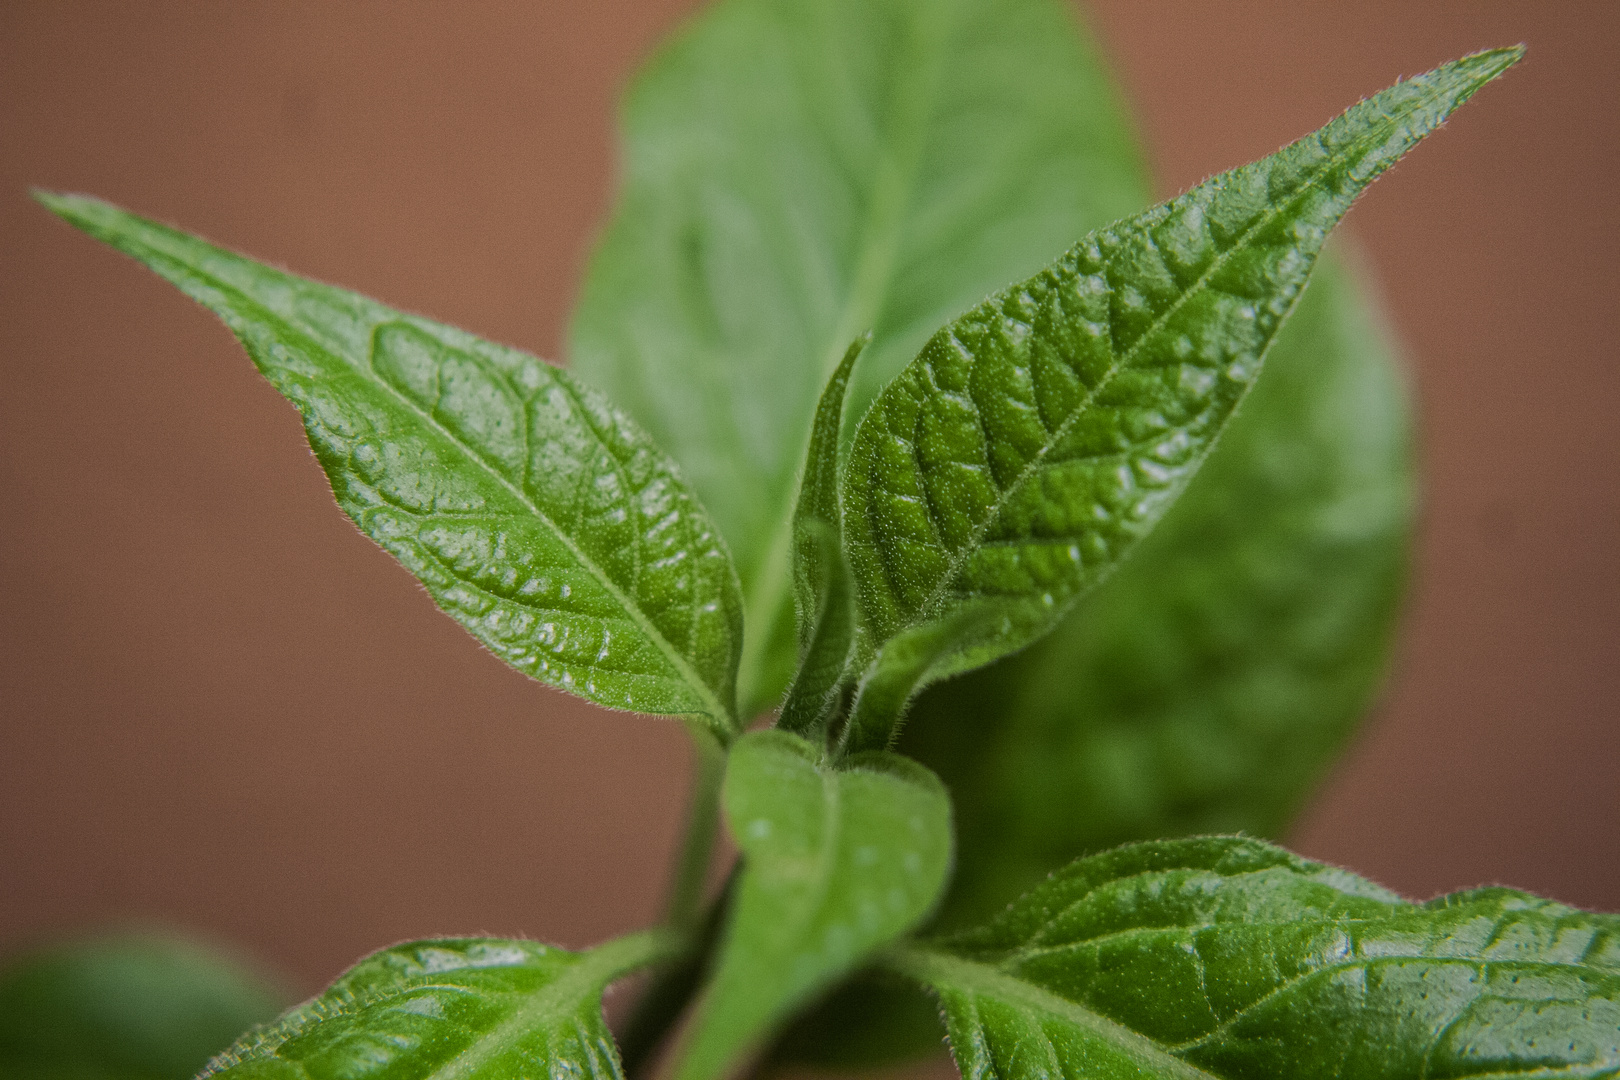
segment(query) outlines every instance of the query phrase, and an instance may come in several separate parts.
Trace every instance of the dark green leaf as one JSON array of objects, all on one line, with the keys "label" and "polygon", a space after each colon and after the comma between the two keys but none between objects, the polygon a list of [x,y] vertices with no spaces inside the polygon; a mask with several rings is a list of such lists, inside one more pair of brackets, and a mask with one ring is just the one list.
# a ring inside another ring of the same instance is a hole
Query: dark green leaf
[{"label": "dark green leaf", "polygon": [[55,946],[10,959],[0,971],[0,1075],[9,1080],[188,1080],[245,1030],[274,1017],[288,999],[229,957],[181,939],[140,935]]},{"label": "dark green leaf", "polygon": [[736,557],[748,603],[748,640],[740,678],[744,715],[775,704],[792,671],[791,525],[794,482],[818,395],[848,342],[866,328],[876,333],[850,396],[856,413],[945,320],[1055,258],[1074,238],[1144,205],[1146,187],[1115,96],[1062,0],[722,0],[692,23],[638,77],[624,107],[625,175],[613,219],[592,263],[572,329],[571,364],[636,416],[681,465],[712,512]]},{"label": "dark green leaf", "polygon": [[1327,233],[1365,187],[1522,53],[1513,48],[1478,54],[1392,87],[1268,158],[1215,178],[1174,200],[1091,235],[1039,276],[998,294],[936,334],[860,421],[844,477],[845,546],[856,578],[864,651],[879,658],[890,640],[919,625],[948,622],[959,609],[993,596],[1004,602],[1002,626],[927,669],[936,678],[982,665],[1038,638],[1087,589],[1098,583],[1177,498],[1260,370],[1260,360],[1303,287]]},{"label": "dark green leaf", "polygon": [[1402,581],[1413,505],[1410,433],[1403,390],[1381,327],[1370,318],[1341,260],[1325,258],[1266,359],[1264,374],[1185,493],[1114,576],[1081,601],[1056,631],[1027,650],[924,694],[903,733],[900,749],[937,771],[952,792],[958,819],[958,865],[942,918],[954,924],[986,917],[1073,857],[1129,841],[1219,831],[1279,832],[1365,707],[1383,672]]},{"label": "dark green leaf", "polygon": [[211,1064],[205,1075],[242,1080],[516,1080],[529,1077],[621,1078],[619,1059],[601,1012],[603,988],[621,975],[676,954],[680,942],[671,934],[650,932],[619,939],[580,954],[528,941],[495,939],[446,939],[406,943],[371,955],[344,974],[326,992],[245,1037]]},{"label": "dark green leaf", "polygon": [[139,260],[220,316],[241,340],[260,371],[301,411],[312,447],[343,509],[361,529],[421,580],[438,604],[502,659],[530,676],[603,705],[649,713],[703,717],[725,741],[734,731],[734,678],[741,637],[741,596],[724,543],[671,464],[630,419],[559,371],[527,355],[389,308],[353,293],[297,278],[89,198],[40,194],[40,201],[71,223]]},{"label": "dark green leaf", "polygon": [[726,819],[744,858],[729,924],[716,971],[676,1069],[677,1080],[715,1080],[755,1049],[793,1010],[862,964],[872,952],[919,924],[936,901],[947,876],[951,848],[949,799],[932,773],[905,758],[881,753],[854,756],[836,768],[825,763],[818,748],[786,732],[773,730],[748,733],[731,751],[723,798]]},{"label": "dark green leaf", "polygon": [[870,341],[869,333],[852,344],[828,383],[817,406],[794,518],[794,583],[800,657],[799,669],[780,713],[779,727],[823,743],[827,724],[837,710],[845,670],[854,635],[853,585],[842,552],[838,485],[839,447],[848,382],[857,358]]},{"label": "dark green leaf", "polygon": [[961,1074],[975,1080],[1331,1077],[1340,1080],[1415,1080],[1445,1077],[1593,1078],[1620,1075],[1620,917],[1585,913],[1513,890],[1490,887],[1413,904],[1346,872],[1302,859],[1263,842],[1241,838],[1200,838],[1135,845],[1078,861],[1020,900],[983,930],[893,953],[888,965],[931,986],[940,995]]}]

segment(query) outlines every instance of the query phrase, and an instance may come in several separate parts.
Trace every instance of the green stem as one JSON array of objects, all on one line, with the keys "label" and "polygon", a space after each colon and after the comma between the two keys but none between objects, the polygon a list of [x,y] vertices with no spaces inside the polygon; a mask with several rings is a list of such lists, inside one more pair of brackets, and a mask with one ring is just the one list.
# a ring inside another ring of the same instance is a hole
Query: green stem
[{"label": "green stem", "polygon": [[665,923],[671,928],[689,933],[698,929],[704,915],[704,902],[719,817],[719,799],[726,758],[725,750],[707,728],[694,724],[688,726],[692,736],[694,769],[684,834],[676,859],[673,878],[666,909]]},{"label": "green stem", "polygon": [[631,1078],[640,1078],[652,1063],[653,1056],[683,1015],[701,988],[722,929],[736,872],[734,868],[719,896],[709,905],[695,936],[686,939],[686,948],[680,955],[657,970],[617,1036],[624,1073]]}]

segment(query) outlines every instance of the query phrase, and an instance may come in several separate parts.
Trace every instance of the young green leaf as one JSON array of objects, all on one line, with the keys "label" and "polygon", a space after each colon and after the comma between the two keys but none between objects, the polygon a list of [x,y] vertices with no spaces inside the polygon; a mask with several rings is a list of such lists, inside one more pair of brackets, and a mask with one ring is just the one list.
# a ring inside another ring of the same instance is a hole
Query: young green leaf
[{"label": "young green leaf", "polygon": [[732,748],[723,796],[725,815],[743,858],[728,929],[715,973],[677,1066],[676,1080],[716,1080],[754,1049],[796,1008],[859,966],[876,950],[922,922],[944,886],[951,857],[950,812],[947,794],[932,773],[905,758],[883,753],[855,756],[836,768],[824,762],[819,748],[794,735],[774,730],[749,733]]},{"label": "young green leaf", "polygon": [[1611,1077],[1620,1072],[1620,916],[1588,914],[1508,889],[1487,888],[1413,904],[1347,872],[1309,862],[1263,842],[1242,838],[1199,838],[1137,845],[1078,861],[1026,896],[984,929],[936,943],[902,947],[887,963],[936,990],[943,1004],[954,1053],[964,1077],[1015,1080],[1146,1078],[1205,1080],[1269,1077],[1334,1077],[1343,1080],[1417,1080],[1436,1077]]},{"label": "young green leaf", "polygon": [[1084,598],[1053,633],[1022,652],[922,695],[898,746],[937,772],[952,792],[957,821],[957,864],[941,920],[953,926],[981,920],[1076,856],[1132,841],[1227,830],[1272,835],[1279,832],[1360,715],[1383,675],[1403,580],[1414,504],[1411,435],[1404,391],[1382,327],[1370,317],[1344,261],[1325,257],[1266,359],[1264,373],[1183,495],[1113,577]]},{"label": "young green leaf", "polygon": [[990,638],[972,638],[926,671],[935,678],[981,665],[1027,644],[1050,628],[1078,596],[1101,580],[1179,495],[1255,377],[1266,349],[1303,287],[1325,238],[1359,193],[1480,87],[1516,61],[1522,50],[1506,48],[1466,58],[1387,89],[1296,144],[1086,238],[1048,270],[995,296],[940,331],[878,398],[857,429],[844,480],[845,547],[856,577],[864,651],[879,657],[889,641],[916,626],[946,622],[961,608],[992,596],[1005,602],[1002,624]]},{"label": "young green leaf", "polygon": [[1063,0],[721,0],[688,25],[636,79],[623,110],[625,173],[615,213],[585,281],[571,333],[571,365],[634,415],[679,462],[731,544],[747,600],[747,642],[740,678],[744,716],[776,704],[796,661],[791,598],[793,487],[818,395],[848,342],[865,329],[876,333],[850,396],[855,415],[943,321],[1055,258],[1074,238],[1145,205],[1147,188],[1115,94]]},{"label": "young green leaf", "polygon": [[10,1080],[189,1080],[216,1054],[253,1025],[272,1019],[288,998],[233,959],[185,940],[155,936],[132,936],[72,943],[12,957],[0,971],[0,1075]]},{"label": "young green leaf", "polygon": [[741,638],[741,595],[725,544],[670,462],[631,420],[560,371],[528,355],[389,308],[353,293],[292,276],[90,198],[40,193],[39,201],[71,223],[146,264],[227,322],[260,370],[301,412],[311,445],[342,508],[362,530],[420,579],[438,604],[498,656],[527,675],[609,707],[703,719],[725,742],[735,730],[734,679]]},{"label": "young green leaf", "polygon": [[619,939],[579,954],[528,941],[495,939],[448,939],[411,942],[372,954],[342,976],[323,994],[289,1011],[273,1024],[251,1032],[213,1061],[204,1075],[238,1080],[327,1080],[363,1076],[371,1080],[517,1080],[531,1076],[621,1078],[620,1062],[600,1009],[604,988],[619,976],[676,954],[680,941],[670,933],[650,932]]},{"label": "young green leaf", "polygon": [[871,340],[868,333],[852,344],[825,388],[817,407],[794,517],[794,577],[800,663],[779,717],[779,727],[821,743],[841,695],[843,677],[854,636],[853,584],[843,557],[838,499],[839,447],[848,382],[857,358]]}]

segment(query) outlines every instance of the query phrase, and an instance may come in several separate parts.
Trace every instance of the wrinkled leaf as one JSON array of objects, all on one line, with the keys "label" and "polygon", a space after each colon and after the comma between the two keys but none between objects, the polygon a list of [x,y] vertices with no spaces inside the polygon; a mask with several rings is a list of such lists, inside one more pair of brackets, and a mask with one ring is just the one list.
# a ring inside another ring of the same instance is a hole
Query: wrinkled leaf
[{"label": "wrinkled leaf", "polygon": [[845,667],[854,636],[853,584],[843,557],[838,499],[839,447],[848,382],[856,360],[871,338],[867,334],[851,346],[829,381],[818,404],[794,516],[794,578],[800,664],[779,716],[778,727],[823,743],[826,727],[838,708]]},{"label": "wrinkled leaf", "polygon": [[876,334],[850,394],[855,414],[945,320],[1052,260],[1079,235],[1143,206],[1145,186],[1116,98],[1061,0],[724,0],[691,22],[636,79],[623,110],[625,173],[615,213],[589,270],[571,332],[571,365],[637,418],[678,461],[718,523],[737,560],[748,604],[748,640],[741,677],[744,716],[776,704],[794,663],[790,553],[794,483],[819,393],[850,340],[866,329]]},{"label": "wrinkled leaf", "polygon": [[825,763],[817,747],[784,731],[750,732],[732,749],[723,796],[724,814],[744,860],[716,971],[677,1065],[676,1080],[715,1080],[753,1051],[790,1012],[855,969],[873,952],[923,921],[946,881],[951,848],[949,799],[932,773],[905,758],[881,753],[854,756],[836,768]]},{"label": "wrinkled leaf", "polygon": [[1443,1077],[1610,1077],[1620,1070],[1620,916],[1589,914],[1509,889],[1490,887],[1411,904],[1356,876],[1246,838],[1198,838],[1135,845],[1082,860],[1063,870],[981,930],[895,953],[889,965],[931,986],[941,998],[960,1072],[973,1080],[1318,1077],[1346,1080],[1414,1080]]},{"label": "wrinkled leaf", "polygon": [[630,971],[675,954],[679,941],[665,933],[645,933],[619,939],[579,954],[528,941],[496,939],[451,939],[411,942],[374,953],[344,974],[325,993],[289,1011],[273,1024],[250,1033],[212,1062],[205,1075],[242,1080],[451,1080],[515,1080],[522,1077],[574,1077],[617,1080],[622,1076],[616,1051],[602,1015],[601,998],[606,985]]},{"label": "wrinkled leaf", "polygon": [[243,343],[258,369],[301,411],[310,443],[345,513],[420,580],[440,606],[507,663],[528,675],[607,707],[703,718],[725,740],[733,730],[734,675],[741,638],[741,604],[730,556],[706,514],[664,455],[630,419],[564,373],[530,356],[389,308],[356,294],[289,275],[87,197],[39,194],[46,206],[79,228],[136,258],[221,317]]},{"label": "wrinkled leaf", "polygon": [[182,939],[143,935],[86,941],[45,948],[9,959],[0,971],[0,1075],[10,1080],[188,1080],[250,1026],[272,1019],[287,999],[258,975],[227,956]]},{"label": "wrinkled leaf", "polygon": [[948,623],[960,609],[994,597],[1006,604],[994,637],[965,639],[953,656],[928,666],[934,679],[981,665],[1032,642],[1105,575],[1176,499],[1259,372],[1262,357],[1307,279],[1324,239],[1360,192],[1477,90],[1522,55],[1513,49],[1480,53],[1392,87],[1268,158],[1217,177],[1174,200],[1090,235],[1046,271],[993,297],[937,333],[861,419],[845,471],[843,507],[846,549],[855,575],[864,648],[881,665],[886,644],[921,625]]},{"label": "wrinkled leaf", "polygon": [[957,867],[943,919],[955,924],[985,918],[1073,857],[1131,841],[1210,832],[1278,833],[1360,715],[1382,676],[1401,588],[1413,507],[1411,441],[1404,393],[1381,328],[1369,316],[1342,261],[1325,258],[1268,356],[1262,377],[1185,493],[1115,575],[1080,602],[1056,631],[1027,650],[924,694],[904,730],[899,748],[935,770],[951,789],[959,823]]}]

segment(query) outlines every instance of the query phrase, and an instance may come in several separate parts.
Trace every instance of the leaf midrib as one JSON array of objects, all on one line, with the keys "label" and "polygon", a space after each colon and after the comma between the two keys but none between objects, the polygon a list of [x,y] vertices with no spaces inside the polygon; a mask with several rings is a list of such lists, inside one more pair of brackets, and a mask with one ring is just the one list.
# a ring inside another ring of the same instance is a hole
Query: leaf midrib
[{"label": "leaf midrib", "polygon": [[635,969],[676,954],[683,947],[680,936],[668,930],[650,930],[609,942],[580,955],[579,960],[537,991],[505,1019],[466,1049],[427,1074],[422,1080],[472,1080],[480,1068],[539,1028],[549,1018],[571,1018],[590,994],[599,994],[606,984]]},{"label": "leaf midrib", "polygon": [[1223,1080],[1218,1076],[1198,1068],[1174,1055],[1152,1039],[1087,1008],[982,963],[914,943],[898,947],[885,954],[880,962],[898,973],[939,990],[961,990],[1057,1016],[1102,1039],[1146,1069],[1174,1080]]},{"label": "leaf midrib", "polygon": [[[586,571],[604,587],[638,627],[650,638],[709,709],[723,729],[722,737],[729,737],[735,724],[729,710],[725,709],[706,683],[640,609],[596,563],[533,502],[532,498],[493,468],[483,456],[376,373],[368,353],[364,367],[333,357],[350,370],[362,375],[396,399],[473,461],[559,538]],[[234,298],[265,321],[287,326],[321,351],[332,355],[325,345],[230,284],[142,241],[133,241],[128,245],[145,250],[147,260],[178,266],[179,271]],[[577,410],[580,405],[577,394],[559,377],[560,373],[552,369],[548,374],[564,389]],[[413,320],[402,313],[390,312],[390,319],[380,319],[376,326],[395,319],[414,326]],[[617,470],[622,467],[611,450],[603,446]],[[592,425],[587,424],[594,442],[603,443]],[[529,402],[523,400],[526,424],[529,418]],[[234,260],[242,257],[216,248]],[[114,234],[115,242],[127,239],[122,234]]]},{"label": "leaf midrib", "polygon": [[[1057,446],[1117,374],[1134,361],[1138,353],[1193,296],[1203,290],[1214,274],[1239,252],[1247,249],[1249,239],[1316,188],[1325,174],[1356,154],[1364,154],[1370,133],[1348,144],[1346,148],[1318,166],[1283,204],[1269,208],[1226,251],[1216,256],[1209,266],[1161,315],[1157,316],[1125,353],[1113,359],[1093,388],[1082,399],[1007,487],[1003,488],[982,523],[974,529],[970,539],[947,557],[947,570],[941,574],[938,583],[917,609],[914,622],[934,617],[965,563],[982,547],[983,538],[1000,518],[1005,506],[1039,468],[1050,451]],[[1374,130],[1383,131],[1411,110],[1385,115]],[[1198,456],[1205,459],[1213,445],[1210,441]],[[886,578],[891,576],[885,561],[883,571]],[[950,332],[953,343],[967,351]]]}]

